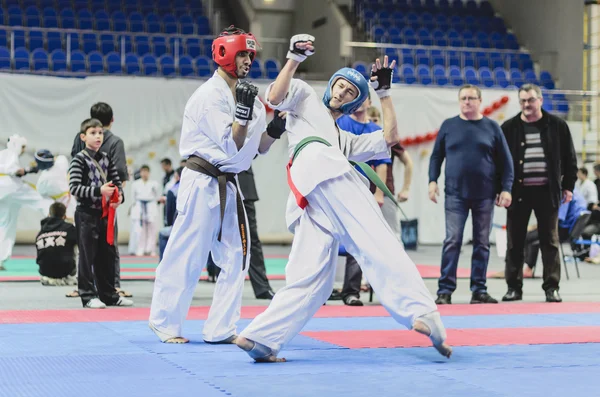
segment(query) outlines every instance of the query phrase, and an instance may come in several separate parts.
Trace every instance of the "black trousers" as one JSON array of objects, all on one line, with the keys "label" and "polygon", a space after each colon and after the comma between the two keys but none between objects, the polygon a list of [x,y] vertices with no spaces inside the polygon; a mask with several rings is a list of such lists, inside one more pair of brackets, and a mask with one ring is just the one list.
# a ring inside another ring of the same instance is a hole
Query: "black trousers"
[{"label": "black trousers", "polygon": [[[539,235],[537,230],[534,230],[527,233],[526,239],[525,258],[525,263],[528,267],[532,269],[536,266],[538,255],[540,247],[539,240]],[[564,241],[568,239],[569,235],[569,230],[564,228],[558,228],[559,241]]]},{"label": "black trousers", "polygon": [[258,236],[256,212],[254,201],[244,200],[244,206],[248,219],[251,241],[251,250],[250,265],[248,274],[250,279],[255,296],[259,296],[272,290],[267,277],[262,245]]},{"label": "black trousers", "polygon": [[353,296],[360,299],[360,292],[362,277],[362,270],[354,257],[348,254],[346,258],[346,267],[345,271],[343,287],[341,292],[341,296],[344,301],[349,297]]},{"label": "black trousers", "polygon": [[107,230],[107,218],[78,210],[75,213],[76,228],[78,236],[79,255],[78,268],[78,290],[84,307],[92,298],[98,298],[107,305],[115,305],[119,299],[114,283],[115,277],[115,267],[116,247],[108,244],[106,240]]},{"label": "black trousers", "polygon": [[120,254],[118,248],[118,230],[117,219],[115,215],[115,229],[114,234],[115,244],[114,248],[115,248],[115,288],[120,288]]},{"label": "black trousers", "polygon": [[[255,296],[255,297],[272,290],[267,277],[262,246],[258,237],[256,213],[254,202],[245,200],[244,205],[248,219],[251,241],[250,260],[250,264],[248,272],[250,280]],[[214,264],[211,254],[209,255],[208,262],[209,275],[211,275],[211,269],[215,269],[215,278],[221,270]]]},{"label": "black trousers", "polygon": [[542,287],[545,291],[552,290],[558,290],[561,274],[559,249],[558,222],[558,210],[552,202],[550,191],[546,185],[541,187],[527,187],[523,189],[521,197],[514,201],[507,213],[507,250],[505,266],[505,278],[508,288],[521,291],[523,284],[523,269],[528,223],[533,210],[538,222],[539,247],[542,253],[543,271],[543,282]]}]

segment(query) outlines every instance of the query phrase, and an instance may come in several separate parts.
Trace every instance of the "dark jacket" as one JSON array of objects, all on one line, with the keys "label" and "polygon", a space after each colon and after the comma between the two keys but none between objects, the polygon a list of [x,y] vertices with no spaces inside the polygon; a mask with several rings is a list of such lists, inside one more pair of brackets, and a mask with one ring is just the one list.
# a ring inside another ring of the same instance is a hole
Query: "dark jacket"
[{"label": "dark jacket", "polygon": [[66,222],[62,219],[54,217],[47,217],[41,221],[41,229],[36,238],[37,258],[36,262],[39,266],[39,273],[43,276],[54,278],[62,278],[74,274],[76,265],[75,261],[74,248],[77,243],[77,236],[75,226]]},{"label": "dark jacket", "polygon": [[[104,129],[104,139],[100,149],[101,152],[105,152],[115,166],[121,182],[127,182],[129,178],[128,175],[126,158],[123,140],[115,135],[110,130]],[[85,143],[80,139],[80,132],[75,137],[71,153],[72,159],[78,153],[82,151],[85,147]]]},{"label": "dark jacket", "polygon": [[[542,110],[543,115],[541,121],[541,139],[548,170],[548,182],[554,206],[558,208],[561,202],[563,190],[573,191],[577,177],[577,159],[569,127],[564,120]],[[513,158],[515,176],[512,191],[513,203],[517,202],[521,196],[523,185],[523,166],[525,150],[525,135],[520,113],[508,120],[501,126]]]}]

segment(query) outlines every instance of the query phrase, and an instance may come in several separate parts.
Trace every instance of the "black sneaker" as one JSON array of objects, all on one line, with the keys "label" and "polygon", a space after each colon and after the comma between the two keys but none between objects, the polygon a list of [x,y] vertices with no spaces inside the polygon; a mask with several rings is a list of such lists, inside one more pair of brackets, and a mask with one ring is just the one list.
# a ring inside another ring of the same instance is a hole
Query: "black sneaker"
[{"label": "black sneaker", "polygon": [[350,306],[363,306],[363,302],[357,297],[355,296],[349,296],[345,299],[344,300],[344,304]]},{"label": "black sneaker", "polygon": [[449,294],[439,294],[435,302],[436,304],[441,305],[448,304],[452,304],[451,297],[451,295]]},{"label": "black sneaker", "polygon": [[275,294],[274,292],[269,290],[269,291],[264,292],[256,296],[256,299],[268,300],[272,300]]},{"label": "black sneaker", "polygon": [[473,304],[497,304],[498,302],[497,300],[492,297],[486,292],[481,292],[483,293],[473,293],[472,296],[470,303]]},{"label": "black sneaker", "polygon": [[558,292],[558,290],[552,289],[546,291],[546,302],[562,302],[562,298],[560,296]]},{"label": "black sneaker", "polygon": [[503,296],[502,301],[507,302],[514,301],[518,301],[522,300],[522,291],[520,290],[513,289],[509,288],[506,294]]}]

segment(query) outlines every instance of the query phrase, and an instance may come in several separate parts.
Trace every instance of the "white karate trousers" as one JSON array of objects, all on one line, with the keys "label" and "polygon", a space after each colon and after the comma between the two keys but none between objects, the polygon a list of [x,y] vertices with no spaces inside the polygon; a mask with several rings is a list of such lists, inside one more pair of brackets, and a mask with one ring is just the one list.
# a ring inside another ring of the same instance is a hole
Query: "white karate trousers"
[{"label": "white karate trousers", "polygon": [[[158,230],[156,222],[148,222],[144,221],[138,231],[138,240],[135,251],[137,256],[142,256],[147,253],[151,255],[155,255],[157,251],[157,244]],[[138,224],[141,222],[137,220]]]},{"label": "white karate trousers", "polygon": [[402,245],[385,220],[373,196],[355,171],[351,171],[337,178],[323,182],[307,196],[308,205],[295,229],[295,235],[286,271],[286,286],[278,291],[267,310],[254,319],[240,335],[271,348],[276,353],[297,334],[330,296],[334,282],[339,243],[343,244],[349,253],[355,257],[378,296],[382,304],[397,322],[410,329],[417,318],[437,310],[433,297],[425,285],[415,265],[403,249]]},{"label": "white karate trousers", "polygon": [[243,271],[243,250],[237,221],[236,188],[231,182],[227,184],[227,200],[223,223],[221,242],[217,240],[220,224],[220,212],[217,180],[190,170],[185,169],[177,200],[178,214],[166,247],[163,258],[157,269],[149,322],[161,333],[161,341],[182,335],[182,327],[190,306],[202,270],[206,265],[210,251],[216,265],[222,268],[215,287],[211,308],[203,330],[203,340],[210,342],[217,342],[237,334],[236,324],[240,317],[244,281],[248,271],[250,251],[250,240],[248,236],[247,263]]},{"label": "white karate trousers", "polygon": [[128,255],[136,255],[137,253],[139,237],[141,229],[140,220],[138,219],[130,219],[130,228],[128,246]]},{"label": "white karate trousers", "polygon": [[22,184],[19,189],[0,200],[0,263],[10,259],[16,238],[18,216],[21,208],[25,207],[33,209],[39,212],[42,216],[46,217],[53,200],[44,198],[35,190],[28,185]]}]

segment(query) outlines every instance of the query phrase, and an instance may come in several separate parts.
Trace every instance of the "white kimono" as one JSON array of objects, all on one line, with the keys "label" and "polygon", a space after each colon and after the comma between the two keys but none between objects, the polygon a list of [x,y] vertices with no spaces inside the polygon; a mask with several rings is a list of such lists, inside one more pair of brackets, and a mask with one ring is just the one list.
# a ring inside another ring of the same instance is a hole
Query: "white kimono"
[{"label": "white kimono", "polygon": [[[436,311],[436,306],[417,269],[384,219],[379,207],[364,181],[364,177],[349,164],[348,159],[356,161],[389,158],[389,151],[382,131],[359,135],[337,130],[333,117],[313,88],[301,80],[292,79],[287,97],[278,105],[268,104],[273,108],[288,112],[286,127],[288,131],[290,156],[301,139],[310,136],[318,136],[327,140],[331,147],[316,142],[308,145],[295,159],[290,171],[292,182],[309,203],[305,209],[300,208],[295,197],[290,194],[286,215],[288,226],[295,234],[286,272],[286,286],[278,291],[267,310],[254,319],[240,335],[269,347],[275,354],[298,333],[329,297],[334,283],[339,244],[343,244],[347,251],[356,258],[384,306],[396,321],[411,329],[416,318]],[[271,84],[264,95],[268,99]]]},{"label": "white kimono", "polygon": [[69,191],[68,170],[69,162],[65,155],[59,155],[55,160],[54,165],[49,169],[41,171],[36,186],[37,190],[40,195],[46,198],[49,198],[56,202],[59,202],[65,205],[67,209],[67,218],[74,219],[74,215],[76,207],[76,199],[72,197]]},{"label": "white kimono", "polygon": [[131,210],[131,231],[135,230],[133,234],[137,236],[136,255],[141,256],[145,254],[155,255],[156,253],[158,230],[157,222],[159,213],[158,200],[162,194],[162,190],[159,183],[151,180],[145,181],[141,178],[132,183],[132,194],[133,206]]},{"label": "white kimono", "polygon": [[[178,214],[161,262],[157,269],[149,322],[162,341],[182,335],[182,326],[188,312],[196,285],[210,253],[221,270],[215,289],[211,308],[203,330],[203,339],[210,342],[222,341],[236,334],[236,324],[240,316],[244,280],[248,270],[250,248],[244,265],[242,245],[238,227],[236,200],[237,185],[227,182],[227,200],[222,227],[221,242],[217,239],[221,223],[217,179],[185,168],[182,174],[177,199]],[[222,172],[237,173],[248,169],[257,153],[261,137],[266,128],[266,114],[264,106],[257,98],[254,103],[253,120],[249,122],[247,138],[239,152],[232,136],[232,125],[235,119],[235,99],[226,81],[215,72],[212,78],[199,87],[191,97],[185,107],[180,144],[180,153],[183,159],[195,154],[218,167]]]},{"label": "white kimono", "polygon": [[0,265],[11,257],[13,248],[15,243],[18,217],[21,207],[28,207],[38,211],[43,216],[47,216],[52,200],[43,198],[32,185],[25,182],[22,178],[15,175],[18,170],[22,168],[19,162],[19,158],[21,151],[21,147],[26,141],[22,138],[13,136],[7,145],[7,149],[0,151]]}]

